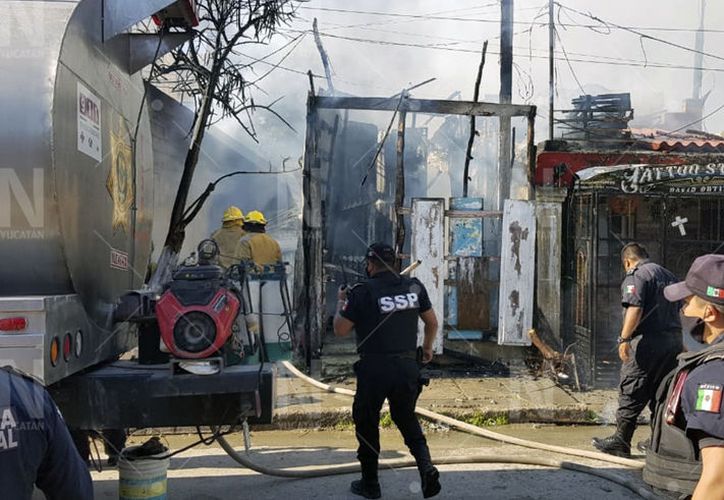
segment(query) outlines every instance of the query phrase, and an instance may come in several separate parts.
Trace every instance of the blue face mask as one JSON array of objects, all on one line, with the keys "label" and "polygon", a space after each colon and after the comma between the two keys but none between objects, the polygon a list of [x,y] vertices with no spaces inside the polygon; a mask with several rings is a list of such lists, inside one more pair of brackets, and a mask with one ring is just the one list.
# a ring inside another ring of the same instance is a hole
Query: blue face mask
[{"label": "blue face mask", "polygon": [[699,343],[704,343],[703,339],[705,327],[705,322],[701,318],[684,316],[682,315],[681,319],[683,331],[688,333],[693,339]]}]

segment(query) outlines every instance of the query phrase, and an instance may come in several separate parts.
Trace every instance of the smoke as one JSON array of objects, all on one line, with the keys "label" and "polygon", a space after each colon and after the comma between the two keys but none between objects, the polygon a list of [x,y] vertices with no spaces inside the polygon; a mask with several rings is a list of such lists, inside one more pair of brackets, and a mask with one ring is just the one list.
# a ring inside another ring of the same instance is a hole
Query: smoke
[{"label": "smoke", "polygon": [[[310,29],[316,16],[323,42],[331,62],[333,83],[338,95],[391,96],[402,89],[433,77],[434,81],[413,91],[413,97],[445,99],[460,90],[462,99],[470,99],[483,40],[490,40],[480,93],[488,101],[495,100],[499,90],[499,2],[461,0],[446,5],[430,0],[392,2],[373,0],[355,4],[342,0],[311,1],[301,7],[298,18],[281,30],[268,47],[255,47],[241,56],[251,61],[265,56],[306,31],[301,40],[255,66],[257,75],[264,74],[272,64],[280,64],[254,91],[256,101],[266,103],[284,97],[274,108],[294,126],[294,132],[273,116],[260,111],[254,115],[260,143],[253,143],[233,122],[225,122],[216,127],[253,158],[252,163],[260,170],[297,167],[304,153],[306,101],[310,86],[307,69],[319,76],[325,74]],[[555,21],[558,29],[555,91],[556,109],[567,109],[572,98],[584,93],[630,92],[638,126],[646,126],[662,111],[680,111],[692,90],[694,54],[599,22],[571,10],[556,9]],[[539,140],[547,137],[548,105],[548,60],[547,1],[517,0],[515,4],[513,102],[538,105],[536,136]],[[564,6],[683,46],[692,47],[699,21],[698,2],[671,2],[663,4],[654,0],[597,2],[568,0]],[[301,215],[301,173],[278,177],[232,178],[202,215],[213,226],[227,200],[233,199],[245,210],[263,207],[272,219],[282,212]],[[712,69],[703,73],[703,93],[710,92],[703,114],[716,109],[724,100],[724,90],[716,89],[717,68],[724,68],[724,61],[704,56],[703,66]],[[494,188],[494,170],[473,162],[474,188],[480,196]],[[706,9],[705,29],[715,29],[724,22],[724,6],[710,1]],[[724,112],[691,127],[716,132],[724,129]],[[704,51],[717,54],[724,32],[706,32]],[[328,85],[323,78],[314,77],[315,92],[324,92]],[[455,188],[431,186],[439,196]],[[430,124],[430,136],[440,128],[443,120]],[[525,140],[525,127],[518,128],[517,142]],[[373,120],[382,131],[387,118]],[[526,180],[517,172],[518,184]]]}]

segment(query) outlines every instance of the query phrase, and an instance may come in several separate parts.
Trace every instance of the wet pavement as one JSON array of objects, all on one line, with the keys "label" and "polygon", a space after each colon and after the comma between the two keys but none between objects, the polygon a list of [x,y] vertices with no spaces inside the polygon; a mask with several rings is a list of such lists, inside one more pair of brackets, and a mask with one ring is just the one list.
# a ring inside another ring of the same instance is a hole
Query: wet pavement
[{"label": "wet pavement", "polygon": [[[616,390],[575,392],[546,378],[489,376],[435,377],[422,394],[418,405],[505,434],[534,441],[594,451],[589,442],[593,436],[606,436],[613,432],[613,426],[600,424],[610,420],[616,407]],[[255,462],[274,468],[307,467],[355,462],[357,445],[351,421],[351,397],[327,393],[293,377],[280,367],[277,392],[277,415],[274,426],[252,428],[251,456]],[[356,498],[348,492],[350,482],[356,475],[335,476],[313,479],[287,479],[265,476],[239,466],[215,443],[210,446],[197,446],[172,458],[167,491],[171,499],[282,498]],[[620,499],[641,498],[628,489],[604,479],[570,470],[506,463],[440,465],[444,489],[439,498],[552,499],[584,497]],[[426,423],[425,428],[433,457],[443,463],[447,458],[480,454],[491,456],[537,457],[575,462],[614,472],[643,486],[639,472],[603,462],[518,447],[451,430],[442,425]],[[415,469],[382,469],[381,477],[384,498],[421,498],[419,479]],[[382,459],[409,458],[405,445],[395,427],[382,418]],[[93,473],[96,498],[118,498],[118,471],[111,469]],[[164,440],[171,450],[178,450],[199,439],[196,434],[177,434],[163,429]],[[241,433],[228,437],[237,450],[244,450]],[[340,379],[334,385],[354,390],[354,379]],[[641,425],[633,441],[649,437],[648,426]],[[131,444],[139,444],[148,438],[147,431],[131,437]],[[577,425],[557,425],[549,422],[573,422]]]},{"label": "wet pavement", "polygon": [[[356,498],[348,492],[349,484],[357,475],[348,475],[309,479],[285,479],[261,475],[239,466],[217,446],[194,448],[173,458],[168,475],[168,498],[203,500],[207,499],[340,498]],[[629,490],[604,479],[574,471],[515,464],[440,465],[443,493],[437,498],[542,499],[576,498],[586,496],[590,498],[624,499],[641,498]],[[282,431],[253,431],[251,457],[259,464],[278,468],[355,462],[356,441],[352,430],[323,430],[302,429]],[[641,486],[640,473],[601,462],[520,448],[453,431],[427,431],[433,457],[444,462],[447,457],[478,454],[493,456],[510,455],[524,457],[536,456],[577,462],[603,469],[633,480]],[[597,435],[605,435],[612,430],[607,426],[565,426],[526,424],[498,426],[496,431],[548,443],[590,449],[590,437]],[[382,469],[380,476],[384,498],[421,498],[418,473],[413,469]],[[118,472],[113,469],[93,474],[96,498],[105,499],[117,498]],[[409,457],[398,432],[394,428],[381,430],[382,459]],[[171,449],[178,449],[196,440],[196,435],[176,435],[165,438]],[[243,439],[237,434],[229,439],[237,450],[243,450]],[[133,442],[142,442],[147,436],[132,437]],[[636,438],[646,435],[644,430]]]}]

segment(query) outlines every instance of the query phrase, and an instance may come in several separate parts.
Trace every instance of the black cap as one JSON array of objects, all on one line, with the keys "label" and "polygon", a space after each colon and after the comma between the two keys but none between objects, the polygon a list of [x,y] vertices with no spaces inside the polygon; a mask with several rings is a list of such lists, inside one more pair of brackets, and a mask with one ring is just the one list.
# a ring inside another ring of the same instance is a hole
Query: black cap
[{"label": "black cap", "polygon": [[684,281],[665,287],[664,294],[667,299],[672,302],[680,301],[689,296],[695,295],[707,301],[715,304],[724,305],[724,255],[709,254],[696,258],[689,270]]},{"label": "black cap", "polygon": [[394,249],[390,245],[383,243],[374,243],[369,246],[366,254],[366,258],[370,260],[374,260],[385,263],[389,264],[393,264],[395,262],[396,256]]}]

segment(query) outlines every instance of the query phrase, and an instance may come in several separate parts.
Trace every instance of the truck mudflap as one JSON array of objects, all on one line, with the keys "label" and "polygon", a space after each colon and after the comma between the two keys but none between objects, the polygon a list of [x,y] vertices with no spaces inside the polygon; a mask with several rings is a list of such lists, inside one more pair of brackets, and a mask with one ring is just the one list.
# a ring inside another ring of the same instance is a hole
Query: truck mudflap
[{"label": "truck mudflap", "polygon": [[273,365],[242,365],[227,367],[217,374],[201,375],[172,373],[171,365],[141,365],[132,361],[118,361],[68,377],[48,387],[69,427],[79,429],[106,429],[227,425],[237,424],[247,417],[250,423],[263,424],[271,423],[274,409],[276,369]]}]

